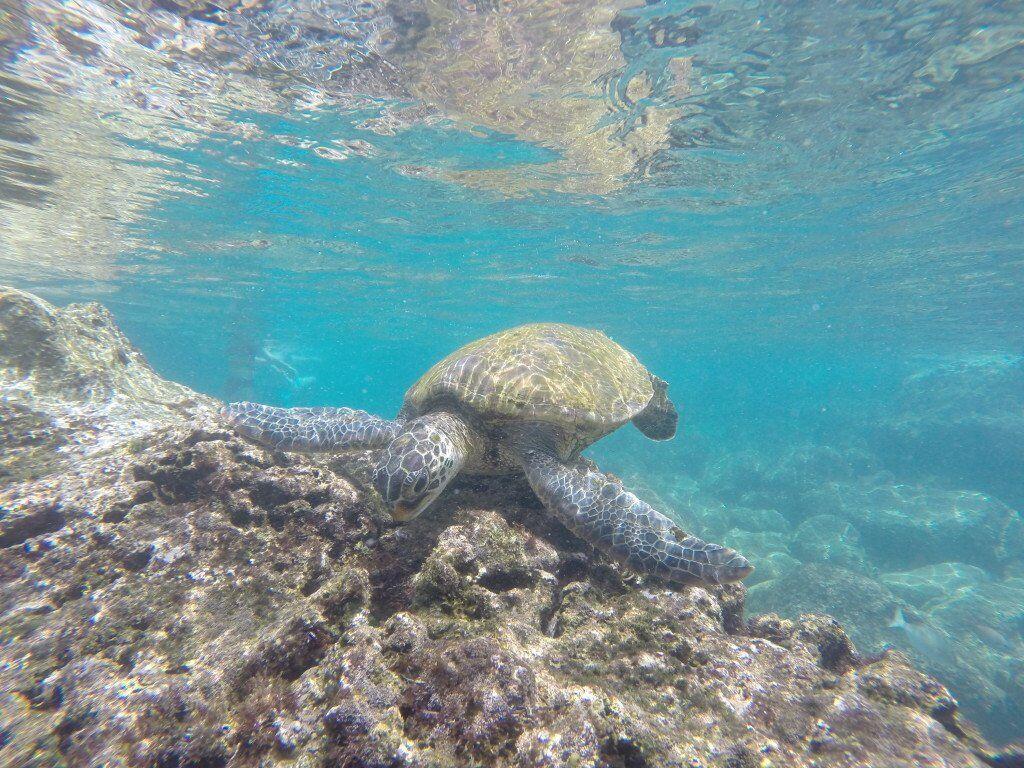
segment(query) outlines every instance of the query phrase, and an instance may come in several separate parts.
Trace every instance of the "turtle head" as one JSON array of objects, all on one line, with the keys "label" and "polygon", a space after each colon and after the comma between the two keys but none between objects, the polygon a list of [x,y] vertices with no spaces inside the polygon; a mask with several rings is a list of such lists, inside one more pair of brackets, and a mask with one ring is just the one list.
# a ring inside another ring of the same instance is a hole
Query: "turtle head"
[{"label": "turtle head", "polygon": [[467,450],[467,427],[458,418],[446,413],[425,415],[412,421],[390,442],[377,464],[373,474],[373,480],[375,487],[391,508],[392,518],[402,522],[415,518],[435,500],[463,466]]}]

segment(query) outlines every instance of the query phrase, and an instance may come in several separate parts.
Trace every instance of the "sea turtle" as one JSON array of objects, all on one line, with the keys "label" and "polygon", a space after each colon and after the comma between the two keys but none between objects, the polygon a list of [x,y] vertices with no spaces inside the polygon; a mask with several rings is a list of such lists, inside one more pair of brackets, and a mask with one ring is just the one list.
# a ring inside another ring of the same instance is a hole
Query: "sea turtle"
[{"label": "sea turtle", "polygon": [[666,440],[675,435],[679,415],[667,394],[667,383],[649,372],[636,357],[602,333],[565,324],[545,323],[518,326],[467,344],[433,366],[409,390],[396,420],[389,420],[348,408],[278,408],[250,403],[228,404],[224,413],[242,434],[272,448],[305,452],[383,448],[372,479],[398,521],[409,521],[428,507],[459,472],[488,475],[522,472],[548,511],[581,538],[631,568],[681,583],[723,583],[741,580],[754,569],[734,550],[693,537],[580,455],[581,450],[631,420],[649,439]]}]

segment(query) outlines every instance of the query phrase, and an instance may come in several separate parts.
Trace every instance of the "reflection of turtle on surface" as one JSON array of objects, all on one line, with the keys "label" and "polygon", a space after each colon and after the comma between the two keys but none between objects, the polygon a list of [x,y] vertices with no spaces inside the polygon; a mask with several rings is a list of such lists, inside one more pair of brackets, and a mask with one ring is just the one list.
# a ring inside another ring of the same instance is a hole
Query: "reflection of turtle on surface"
[{"label": "reflection of turtle on surface", "polygon": [[628,566],[678,582],[732,582],[743,578],[753,570],[745,558],[730,549],[687,535],[673,522],[579,456],[582,449],[631,420],[650,439],[665,440],[675,435],[678,415],[667,395],[667,385],[648,371],[633,355],[599,332],[561,324],[535,324],[515,328],[469,343],[435,365],[408,391],[398,418],[392,421],[347,408],[276,408],[248,403],[231,404],[225,412],[242,433],[261,443],[285,450],[312,451],[384,448],[374,473],[374,483],[399,520],[410,520],[430,505],[460,470],[481,475],[523,472],[546,508],[577,535]]}]

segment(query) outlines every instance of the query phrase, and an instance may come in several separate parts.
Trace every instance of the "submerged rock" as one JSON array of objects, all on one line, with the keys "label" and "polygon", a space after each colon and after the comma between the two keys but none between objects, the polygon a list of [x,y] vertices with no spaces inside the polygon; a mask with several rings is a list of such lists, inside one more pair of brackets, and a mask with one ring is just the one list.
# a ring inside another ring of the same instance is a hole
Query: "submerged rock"
[{"label": "submerged rock", "polygon": [[1024,493],[1020,481],[1020,467],[1024,466],[1024,355],[986,355],[953,360],[923,370],[903,382],[897,406],[892,414],[872,430],[872,446],[887,465],[910,475],[939,477],[951,486],[992,493],[1012,506],[1024,506]]},{"label": "submerged rock", "polygon": [[752,451],[723,456],[709,466],[701,481],[701,486],[729,504],[778,510],[794,527],[810,516],[831,510],[823,509],[820,497],[821,488],[829,484],[843,484],[868,476],[883,475],[875,458],[862,450],[848,447],[840,449],[816,444],[799,444],[779,457],[768,458]]},{"label": "submerged rock", "polygon": [[944,562],[952,558],[995,572],[1024,557],[1024,520],[1018,512],[992,497],[969,491],[946,491],[926,486],[871,481],[858,484],[833,484],[821,492],[822,505],[835,510],[836,515],[850,521],[860,531],[862,543],[874,561],[884,568],[912,567]]},{"label": "submerged rock", "polygon": [[181,424],[216,405],[212,400],[159,377],[119,330],[108,310],[97,304],[74,304],[60,309],[32,295],[0,285],[0,482],[37,477],[70,465],[77,460],[106,451],[123,450],[128,441],[173,424]]},{"label": "submerged rock", "polygon": [[[796,529],[790,550],[798,559],[839,565],[863,572],[901,570],[946,562],[953,559],[997,573],[1024,561],[1024,516],[995,496],[971,490],[954,490],[938,485],[895,477],[858,449],[839,450],[801,445],[784,454],[775,466],[751,453],[721,458],[701,482],[707,492],[718,494],[734,510],[716,516],[730,519],[731,524],[748,531],[763,531],[763,513],[749,514],[742,506],[775,510]],[[702,508],[716,512],[715,501],[704,498]]]},{"label": "submerged rock", "polygon": [[913,648],[906,648],[923,668],[939,675],[956,690],[965,709],[974,712],[984,712],[988,730],[1008,740],[1024,732],[1024,715],[1018,703],[1024,699],[1024,580],[1013,578],[998,580],[962,564],[948,564],[945,568],[924,569],[904,574],[888,574],[886,581],[914,597],[914,607],[935,635],[942,638],[942,647],[936,652],[921,653]]},{"label": "submerged rock", "polygon": [[895,595],[913,605],[920,608],[935,600],[942,600],[964,589],[968,589],[991,581],[991,576],[985,571],[977,567],[956,562],[947,562],[907,571],[882,574],[880,579]]},{"label": "submerged rock", "polygon": [[[744,620],[744,587],[673,589],[623,572],[591,552],[544,513],[522,483],[463,483],[429,514],[396,528],[364,485],[366,457],[310,458],[267,452],[220,430],[168,419],[162,428],[139,433],[111,424],[116,443],[105,453],[85,452],[72,464],[49,463],[45,475],[6,484],[0,496],[7,538],[0,566],[0,765],[209,766],[699,766],[980,766],[988,748],[963,720],[949,691],[896,654],[862,657],[839,622],[810,614],[791,621],[770,615]],[[75,353],[90,354],[92,340],[75,336]],[[188,402],[202,399],[164,383]],[[29,379],[41,371],[29,363],[20,372]],[[807,571],[783,579],[818,578]],[[63,374],[58,362],[45,375]]]},{"label": "submerged rock", "polygon": [[793,538],[793,550],[796,555],[806,561],[817,562],[849,568],[864,569],[867,559],[858,530],[850,523],[833,515],[815,515],[805,520],[797,529]]},{"label": "submerged rock", "polygon": [[866,651],[875,652],[883,648],[891,638],[886,628],[898,602],[885,586],[864,574],[845,568],[815,563],[808,563],[788,572],[784,576],[751,587],[748,593],[748,605],[752,610],[776,613],[788,617],[825,610],[839,619],[857,644]]}]

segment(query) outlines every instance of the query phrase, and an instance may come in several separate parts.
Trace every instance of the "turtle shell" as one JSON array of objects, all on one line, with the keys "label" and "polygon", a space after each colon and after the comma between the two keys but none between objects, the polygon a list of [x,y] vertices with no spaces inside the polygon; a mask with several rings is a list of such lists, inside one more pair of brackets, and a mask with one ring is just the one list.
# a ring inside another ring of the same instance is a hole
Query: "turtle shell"
[{"label": "turtle shell", "polygon": [[617,428],[641,411],[654,395],[649,372],[635,356],[600,332],[564,324],[545,323],[519,326],[483,338],[463,346],[430,368],[406,394],[405,407],[414,414],[424,413],[446,403],[453,403],[488,421],[515,420],[543,421],[590,432],[606,432]]}]

